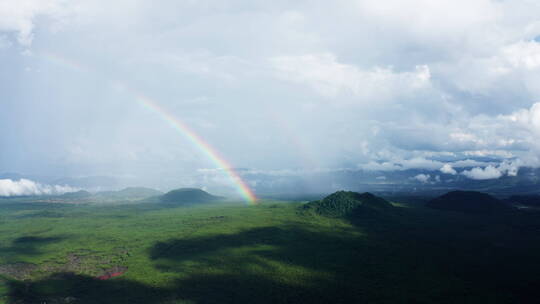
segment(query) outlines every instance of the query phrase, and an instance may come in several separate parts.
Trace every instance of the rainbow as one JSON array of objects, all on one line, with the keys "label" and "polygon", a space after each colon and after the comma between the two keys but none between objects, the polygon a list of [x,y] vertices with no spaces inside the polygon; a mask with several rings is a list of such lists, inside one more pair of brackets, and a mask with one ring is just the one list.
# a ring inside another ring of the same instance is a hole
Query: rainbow
[{"label": "rainbow", "polygon": [[218,167],[225,171],[237,187],[238,193],[248,202],[252,204],[256,203],[257,199],[251,190],[229,163],[208,143],[201,137],[184,123],[169,113],[161,107],[154,101],[143,94],[139,93],[128,87],[124,87],[134,95],[138,103],[142,105],[145,108],[155,113],[175,130],[186,138],[203,153]]},{"label": "rainbow", "polygon": [[[155,101],[123,83],[115,82],[110,81],[115,87],[123,89],[133,95],[136,101],[144,108],[156,114],[172,128],[187,139],[202,152],[209,159],[219,168],[223,170],[228,175],[235,185],[236,190],[246,202],[253,205],[257,204],[257,199],[253,192],[234,169],[231,164],[226,161],[212,146],[180,120],[175,117],[164,109]],[[90,69],[86,68],[82,65],[73,61],[60,56],[49,53],[42,53],[41,57],[45,58],[54,63],[74,70],[90,72]]]},{"label": "rainbow", "polygon": [[46,59],[50,62],[51,62],[59,66],[79,72],[90,72],[90,69],[83,65],[68,58],[53,53],[40,51],[41,52],[35,53],[38,57]]}]

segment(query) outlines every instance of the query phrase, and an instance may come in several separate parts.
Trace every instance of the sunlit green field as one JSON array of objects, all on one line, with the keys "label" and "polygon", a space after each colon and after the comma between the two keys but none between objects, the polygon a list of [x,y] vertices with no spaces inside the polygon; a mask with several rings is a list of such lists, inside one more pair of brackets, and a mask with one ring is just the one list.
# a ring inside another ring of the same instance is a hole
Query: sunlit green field
[{"label": "sunlit green field", "polygon": [[300,203],[262,201],[258,206],[247,206],[241,203],[226,203],[193,207],[160,207],[152,204],[126,205],[89,205],[32,203],[5,199],[0,201],[0,303],[317,303],[525,303],[540,294],[535,286],[540,278],[539,247],[540,218],[535,214],[504,216],[474,216],[432,210],[400,203],[396,214],[374,218],[365,218],[352,223],[342,219],[328,218],[301,212]]}]

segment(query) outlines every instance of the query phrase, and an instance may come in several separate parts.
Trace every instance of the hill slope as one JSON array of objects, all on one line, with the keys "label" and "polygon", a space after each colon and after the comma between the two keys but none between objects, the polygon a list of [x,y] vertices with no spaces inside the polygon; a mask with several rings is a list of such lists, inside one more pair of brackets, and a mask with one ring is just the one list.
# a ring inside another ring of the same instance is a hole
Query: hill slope
[{"label": "hill slope", "polygon": [[92,196],[93,195],[89,192],[85,190],[78,190],[80,191],[72,192],[68,192],[61,195],[60,197],[66,199],[77,199],[88,198]]},{"label": "hill slope", "polygon": [[332,217],[356,217],[368,215],[374,215],[392,212],[393,207],[392,204],[384,199],[367,192],[361,194],[356,192],[344,191],[338,191],[318,201],[313,201],[308,203],[303,206],[303,210],[310,210],[320,215]]},{"label": "hill slope", "polygon": [[514,195],[504,200],[508,203],[511,204],[518,204],[526,206],[535,207],[540,207],[540,195]]},{"label": "hill slope", "polygon": [[142,199],[154,196],[158,196],[163,194],[163,192],[154,189],[142,187],[130,187],[117,191],[105,191],[96,193],[96,197],[103,199],[117,200],[122,199],[134,200],[135,199]]},{"label": "hill slope", "polygon": [[428,202],[426,206],[431,208],[443,210],[482,214],[511,210],[512,208],[501,201],[485,193],[473,191],[451,191]]},{"label": "hill slope", "polygon": [[185,204],[199,203],[203,203],[212,202],[221,199],[221,197],[212,195],[207,192],[200,189],[194,188],[181,188],[170,191],[163,195],[158,197],[158,201],[162,203]]}]

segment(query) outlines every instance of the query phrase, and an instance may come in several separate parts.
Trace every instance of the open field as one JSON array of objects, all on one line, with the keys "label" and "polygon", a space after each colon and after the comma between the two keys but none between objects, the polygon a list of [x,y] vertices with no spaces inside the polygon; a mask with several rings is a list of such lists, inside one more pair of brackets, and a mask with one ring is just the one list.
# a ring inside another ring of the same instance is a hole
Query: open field
[{"label": "open field", "polygon": [[393,214],[361,219],[352,223],[342,219],[324,217],[302,212],[299,203],[264,201],[258,206],[246,206],[241,203],[214,204],[197,207],[167,207],[149,204],[129,205],[52,204],[3,199],[0,204],[0,303],[328,303],[534,303],[540,295],[537,285],[540,278],[540,213],[482,216],[432,210],[401,200]]}]

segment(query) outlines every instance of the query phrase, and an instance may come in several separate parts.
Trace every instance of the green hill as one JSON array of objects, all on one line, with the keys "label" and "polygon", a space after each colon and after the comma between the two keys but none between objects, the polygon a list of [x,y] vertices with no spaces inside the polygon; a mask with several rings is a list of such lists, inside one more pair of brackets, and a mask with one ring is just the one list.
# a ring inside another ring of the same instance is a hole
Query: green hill
[{"label": "green hill", "polygon": [[163,203],[176,204],[186,204],[203,203],[212,202],[223,198],[212,195],[207,192],[200,189],[194,188],[181,188],[170,191],[163,195],[159,197],[159,202]]},{"label": "green hill", "polygon": [[497,199],[488,194],[474,191],[453,191],[447,193],[428,202],[426,207],[443,210],[463,212],[467,213],[484,214],[496,212],[513,210],[512,208],[500,200]]},{"label": "green hill", "polygon": [[392,212],[394,208],[391,203],[382,198],[376,196],[368,192],[360,194],[361,193],[346,191],[338,191],[328,196],[321,200],[309,202],[303,206],[303,210],[312,211],[320,215],[332,217],[357,217],[369,215],[378,215]]}]

